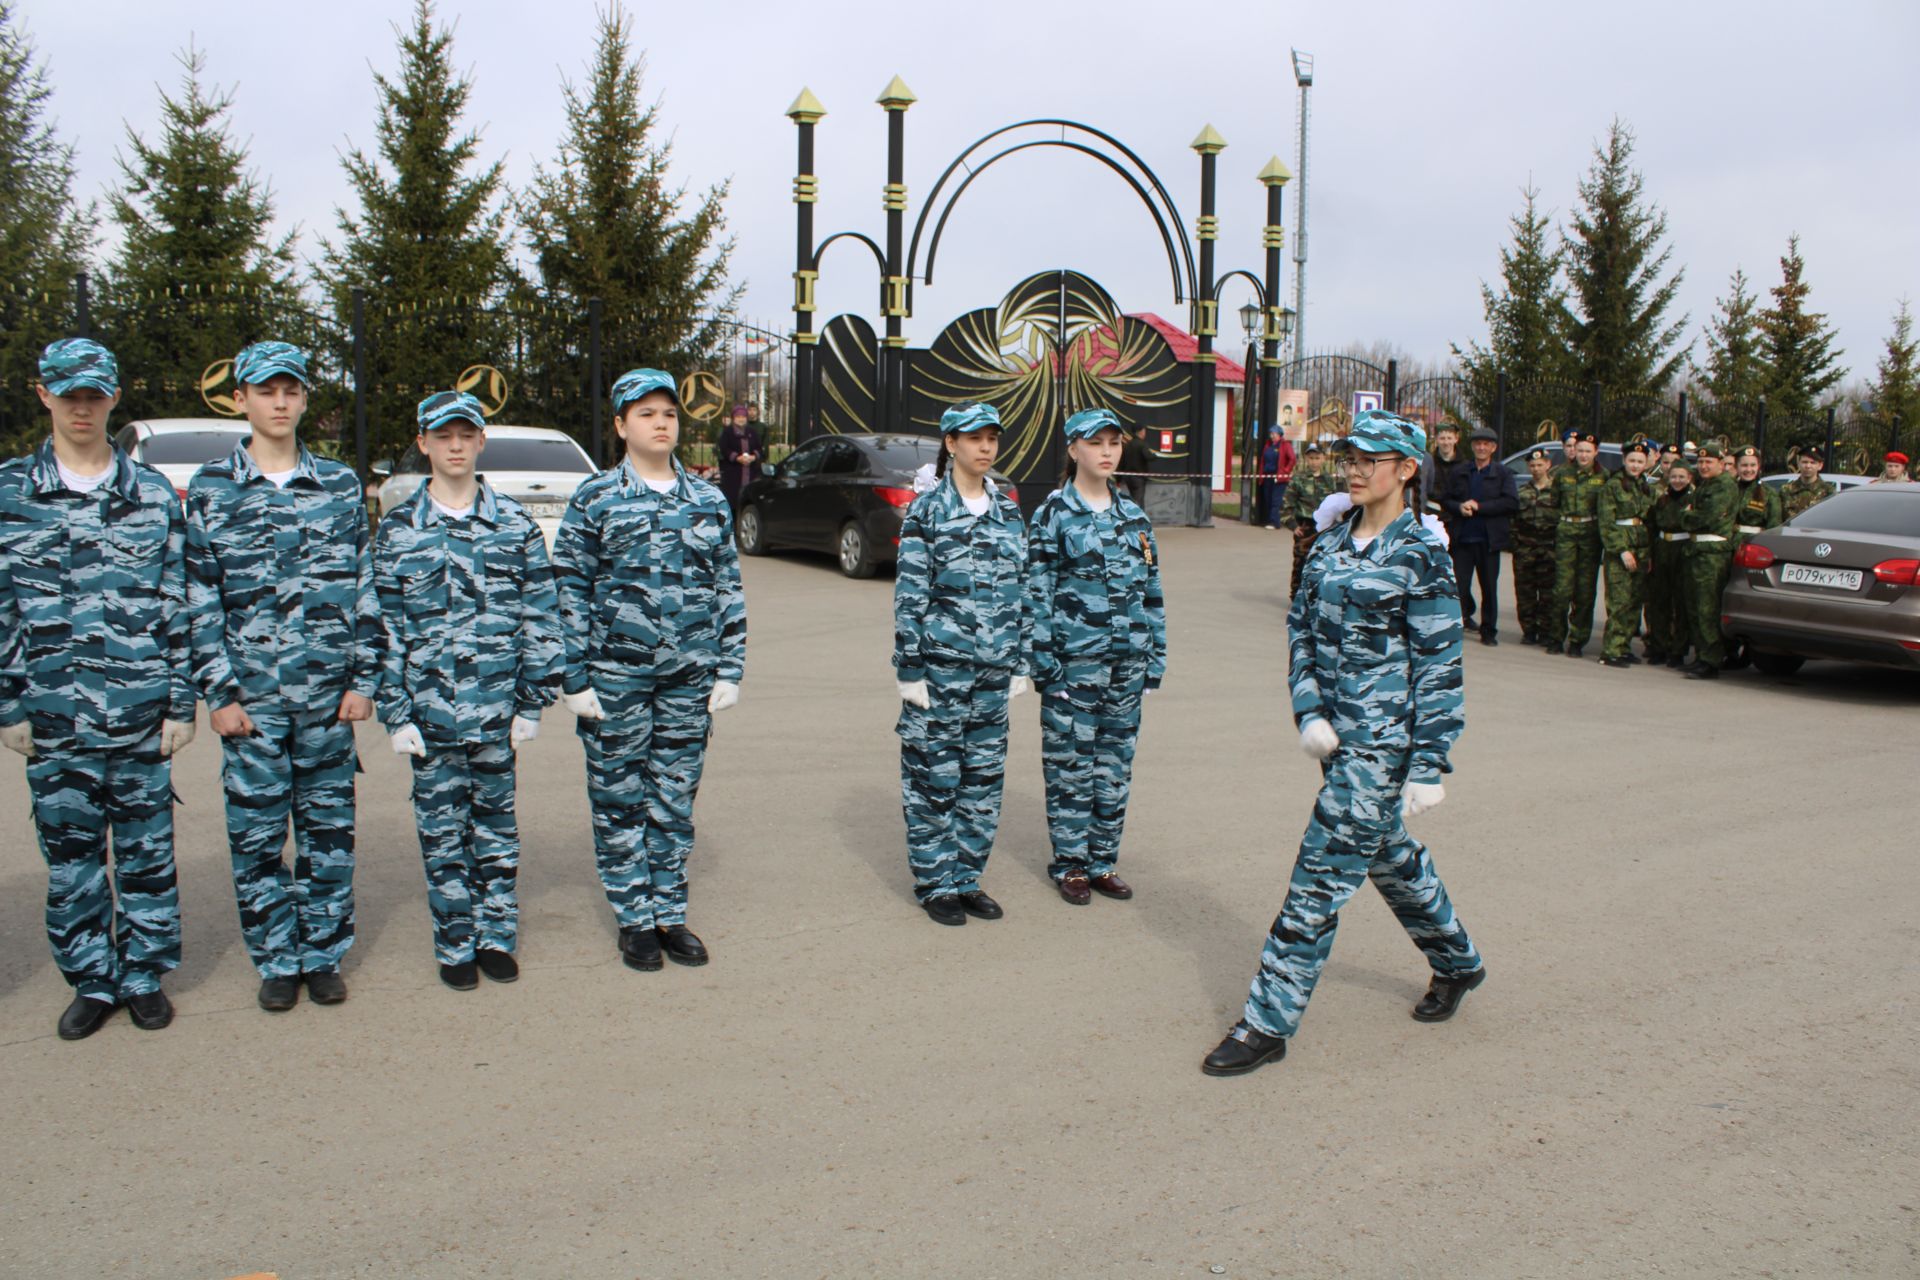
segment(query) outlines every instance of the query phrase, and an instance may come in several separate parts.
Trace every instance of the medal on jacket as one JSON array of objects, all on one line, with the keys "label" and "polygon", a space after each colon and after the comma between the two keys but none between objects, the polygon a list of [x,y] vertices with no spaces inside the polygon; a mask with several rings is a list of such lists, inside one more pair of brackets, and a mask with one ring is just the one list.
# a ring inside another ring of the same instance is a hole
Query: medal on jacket
[{"label": "medal on jacket", "polygon": [[1144,559],[1150,567],[1154,562],[1154,557],[1149,537],[1145,532],[1138,535]]}]

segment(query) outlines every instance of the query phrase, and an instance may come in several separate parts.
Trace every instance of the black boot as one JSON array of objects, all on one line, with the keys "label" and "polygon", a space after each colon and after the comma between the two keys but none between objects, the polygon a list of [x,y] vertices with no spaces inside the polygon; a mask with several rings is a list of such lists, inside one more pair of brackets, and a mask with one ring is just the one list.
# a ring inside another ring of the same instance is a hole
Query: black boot
[{"label": "black boot", "polygon": [[657,971],[662,969],[664,963],[659,937],[651,926],[631,926],[620,929],[619,949],[624,963],[629,968],[642,971]]},{"label": "black boot", "polygon": [[347,988],[337,969],[323,969],[305,973],[304,978],[309,996],[314,1003],[324,1005],[336,1005],[346,1001],[348,993]]},{"label": "black boot", "polygon": [[1484,965],[1472,973],[1451,979],[1433,976],[1428,992],[1414,1007],[1411,1015],[1414,1019],[1425,1022],[1440,1022],[1450,1019],[1457,1010],[1466,993],[1485,982],[1486,972]]},{"label": "black boot", "polygon": [[263,979],[257,997],[260,1008],[270,1012],[282,1012],[292,1009],[297,1002],[301,983],[297,976],[281,976]]},{"label": "black boot", "polygon": [[1602,664],[1615,668],[1626,668],[1632,666],[1632,660],[1627,656],[1606,656],[1600,660]]},{"label": "black boot", "polygon": [[958,896],[951,894],[944,894],[927,898],[919,904],[932,920],[939,924],[949,926],[964,926],[968,917]]},{"label": "black boot", "polygon": [[478,984],[476,963],[470,960],[449,965],[443,964],[438,967],[441,981],[450,988],[460,991],[474,990]]},{"label": "black boot", "polygon": [[957,895],[961,906],[967,914],[976,918],[990,920],[1003,918],[1004,911],[996,901],[982,890],[978,889]]},{"label": "black boot", "polygon": [[57,1025],[57,1031],[60,1038],[66,1040],[78,1040],[86,1038],[99,1029],[118,1008],[117,1002],[110,1000],[98,1000],[85,996],[76,996],[60,1018]]},{"label": "black boot", "polygon": [[480,971],[493,982],[508,983],[518,980],[519,971],[516,959],[511,953],[494,949],[481,948],[476,951],[476,964]]},{"label": "black boot", "polygon": [[1567,656],[1578,659],[1583,656],[1584,645],[1569,644],[1566,649]]},{"label": "black boot", "polygon": [[1684,674],[1688,679],[1717,679],[1720,673],[1719,668],[1710,663],[1703,661],[1697,661],[1685,669]]},{"label": "black boot", "polygon": [[1546,641],[1543,646],[1543,652],[1548,654],[1557,655],[1564,652],[1564,647],[1562,643],[1557,641]]},{"label": "black boot", "polygon": [[661,926],[657,931],[660,941],[667,957],[676,963],[687,966],[700,966],[709,963],[709,953],[700,939],[690,931],[684,923]]},{"label": "black boot", "polygon": [[164,992],[157,990],[129,997],[126,1002],[131,1020],[141,1030],[157,1030],[166,1028],[173,1021],[174,1011],[172,1004]]},{"label": "black boot", "polygon": [[1236,1024],[1234,1029],[1202,1062],[1203,1073],[1216,1076],[1230,1076],[1248,1073],[1269,1061],[1277,1061],[1284,1058],[1287,1048],[1286,1037],[1269,1036],[1243,1024]]}]

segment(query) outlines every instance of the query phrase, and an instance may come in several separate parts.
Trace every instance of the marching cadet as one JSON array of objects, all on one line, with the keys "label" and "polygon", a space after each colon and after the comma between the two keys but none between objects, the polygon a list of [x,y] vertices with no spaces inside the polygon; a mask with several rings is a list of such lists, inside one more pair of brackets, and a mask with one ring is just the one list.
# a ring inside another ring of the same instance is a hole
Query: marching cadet
[{"label": "marching cadet", "polygon": [[1004,911],[979,883],[998,828],[1008,736],[1008,700],[1032,687],[1026,672],[1027,537],[1019,509],[987,476],[999,449],[1000,419],[992,405],[965,402],[945,410],[934,486],[916,497],[902,521],[894,598],[894,668],[902,708],[895,728],[901,740],[901,788],[915,898],[931,919],[945,926],[965,925],[967,918],[998,919]]},{"label": "marching cadet", "polygon": [[1834,494],[1835,486],[1821,478],[1825,458],[1818,448],[1807,447],[1800,450],[1796,458],[1797,476],[1781,488],[1782,523],[1792,520],[1818,502]]},{"label": "marching cadet", "polygon": [[1652,564],[1646,586],[1647,663],[1664,663],[1670,670],[1683,668],[1690,641],[1688,615],[1686,609],[1686,547],[1692,536],[1682,525],[1693,481],[1691,464],[1677,454],[1666,465],[1665,487],[1654,501],[1645,518],[1652,535]]},{"label": "marching cadet", "polygon": [[1429,992],[1411,1011],[1418,1021],[1446,1021],[1486,975],[1481,958],[1457,917],[1427,849],[1407,833],[1403,816],[1418,816],[1443,801],[1449,749],[1462,730],[1462,627],[1448,551],[1408,505],[1408,491],[1426,446],[1422,427],[1392,414],[1367,410],[1353,421],[1348,485],[1355,511],[1324,534],[1288,615],[1291,700],[1303,750],[1321,763],[1324,782],[1298,853],[1286,899],[1272,927],[1242,1018],[1201,1064],[1208,1075],[1238,1075],[1283,1057],[1331,948],[1340,910],[1365,878],[1372,880],[1433,969]]},{"label": "marching cadet", "polygon": [[1511,528],[1516,604],[1524,645],[1542,645],[1549,631],[1554,587],[1556,545],[1559,516],[1551,473],[1553,464],[1548,450],[1536,447],[1526,456],[1529,480],[1517,489],[1517,507]]},{"label": "marching cadet", "polygon": [[1599,494],[1606,481],[1606,472],[1597,464],[1598,438],[1590,433],[1580,434],[1571,452],[1572,464],[1561,470],[1553,483],[1561,521],[1556,531],[1555,585],[1545,652],[1580,657],[1591,634],[1601,553],[1597,508]]},{"label": "marching cadet", "polygon": [[[289,343],[268,341],[249,345],[233,360],[234,396],[252,431],[231,454],[201,467],[187,492],[187,570],[195,680],[222,744],[229,844],[243,939],[262,981],[257,1002],[271,1013],[293,1008],[303,979],[313,1002],[331,1005],[347,999],[339,967],[354,938],[354,779],[358,766],[353,724],[371,717],[379,679],[379,623],[363,489],[351,467],[313,455],[296,437],[310,388],[307,354]],[[290,819],[297,854],[291,869],[282,858]]]},{"label": "marching cadet", "polygon": [[1124,431],[1111,410],[1077,412],[1065,421],[1070,479],[1047,498],[1035,515],[1028,542],[1029,669],[1040,696],[1045,790],[1052,856],[1048,871],[1067,903],[1084,906],[1094,891],[1113,899],[1131,899],[1133,891],[1116,871],[1143,697],[1160,686],[1166,664],[1166,631],[1156,543],[1149,517],[1114,486],[1111,477],[1119,462]]},{"label": "marching cadet", "polygon": [[1283,523],[1292,528],[1293,550],[1289,598],[1298,593],[1302,570],[1318,532],[1315,520],[1315,510],[1333,491],[1333,479],[1326,471],[1326,453],[1318,441],[1306,443],[1282,501]]},{"label": "marching cadet", "polygon": [[414,811],[425,867],[441,981],[459,991],[477,987],[477,971],[497,983],[516,980],[519,839],[515,819],[515,750],[538,735],[541,709],[552,701],[560,655],[556,597],[543,535],[519,503],[496,493],[475,471],[485,446],[485,410],[473,395],[445,390],[419,402],[417,446],[432,467],[429,481],[383,520],[375,541],[376,584],[383,634],[383,670],[378,709],[395,753],[412,757]]},{"label": "marching cadet", "polygon": [[1908,455],[1903,452],[1895,450],[1884,454],[1882,474],[1869,483],[1900,483],[1909,481],[1910,477],[1908,469],[1910,461]]},{"label": "marching cadet", "polygon": [[1696,466],[1699,474],[1681,518],[1681,527],[1692,535],[1687,543],[1685,600],[1690,638],[1695,652],[1695,662],[1684,670],[1689,679],[1716,679],[1727,658],[1724,636],[1720,627],[1720,601],[1730,574],[1738,494],[1736,481],[1725,470],[1725,448],[1717,441],[1711,440],[1700,446]]},{"label": "marching cadet", "polygon": [[695,838],[692,816],[714,714],[737,705],[744,668],[746,613],[728,503],[720,490],[687,474],[674,455],[680,433],[679,394],[672,376],[656,369],[634,369],[611,387],[615,429],[625,446],[621,462],[577,487],[555,538],[553,559],[564,645],[562,701],[578,718],[576,730],[584,745],[597,868],[619,928],[619,952],[628,968],[661,970],[664,953],[682,966],[708,963],[708,949],[687,927],[686,865]]},{"label": "marching cadet", "polygon": [[1642,478],[1650,457],[1645,445],[1636,441],[1624,448],[1622,471],[1608,478],[1599,495],[1597,513],[1604,558],[1607,613],[1600,661],[1613,668],[1632,666],[1631,641],[1641,627],[1652,538],[1645,520],[1655,496]]},{"label": "marching cadet", "polygon": [[119,397],[117,362],[106,347],[75,337],[50,343],[40,359],[37,392],[51,419],[51,437],[33,453],[0,464],[0,743],[25,757],[35,831],[48,868],[45,921],[54,961],[76,995],[56,1024],[61,1039],[78,1040],[95,1033],[122,1003],[141,1030],[164,1029],[174,1015],[161,978],[180,963],[181,933],[174,853],[170,758],[193,739],[195,715],[185,610],[184,523],[173,488],[160,473],[127,457],[107,436],[108,418]]}]

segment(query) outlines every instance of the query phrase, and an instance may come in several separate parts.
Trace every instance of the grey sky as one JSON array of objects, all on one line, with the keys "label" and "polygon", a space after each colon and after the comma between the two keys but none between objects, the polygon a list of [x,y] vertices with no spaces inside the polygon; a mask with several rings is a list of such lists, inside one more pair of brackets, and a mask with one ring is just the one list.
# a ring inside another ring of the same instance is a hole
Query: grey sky
[{"label": "grey sky", "polygon": [[[791,5],[747,3],[635,6],[635,42],[648,51],[647,85],[676,141],[676,172],[696,188],[730,176],[736,276],[749,284],[745,312],[785,328],[791,317],[793,127],[781,114],[803,84],[829,109],[818,133],[819,230],[884,231],[885,120],[873,99],[897,72],[921,99],[908,113],[908,183],[913,214],[945,163],[982,132],[1026,116],[1065,115],[1117,133],[1160,173],[1190,228],[1197,211],[1198,161],[1186,144],[1209,122],[1229,141],[1221,160],[1221,266],[1259,269],[1263,191],[1253,177],[1273,153],[1293,166],[1295,109],[1288,46],[1316,55],[1308,307],[1314,348],[1389,339],[1420,359],[1442,358],[1450,340],[1482,336],[1479,282],[1494,275],[1509,216],[1530,176],[1547,207],[1564,217],[1593,141],[1616,113],[1634,126],[1650,194],[1664,206],[1695,336],[1736,265],[1765,289],[1790,231],[1801,234],[1814,307],[1832,316],[1854,379],[1870,375],[1898,298],[1920,294],[1920,170],[1913,164],[1920,111],[1920,5],[1892,3],[1542,3],[1192,6],[1136,0]],[[234,123],[308,257],[347,194],[337,153],[373,142],[374,95],[368,65],[392,70],[402,1],[299,6],[235,0],[138,4],[23,0],[19,10],[50,64],[61,131],[80,146],[81,193],[96,196],[112,181],[126,123],[155,134],[157,85],[179,81],[172,55],[193,34],[216,84],[238,87]],[[1070,266],[1103,281],[1127,310],[1153,310],[1180,321],[1157,235],[1131,193],[1093,161],[1049,150],[1003,162],[974,185],[946,231],[935,289],[919,289],[909,335],[924,343],[953,315],[992,303],[1028,272]],[[456,59],[476,80],[470,119],[516,185],[552,154],[561,129],[560,76],[582,77],[595,26],[593,0],[442,2],[442,18],[457,20]],[[820,289],[821,314],[877,308],[872,262],[852,250],[829,255]],[[1239,292],[1222,299],[1224,346],[1237,350]]]}]

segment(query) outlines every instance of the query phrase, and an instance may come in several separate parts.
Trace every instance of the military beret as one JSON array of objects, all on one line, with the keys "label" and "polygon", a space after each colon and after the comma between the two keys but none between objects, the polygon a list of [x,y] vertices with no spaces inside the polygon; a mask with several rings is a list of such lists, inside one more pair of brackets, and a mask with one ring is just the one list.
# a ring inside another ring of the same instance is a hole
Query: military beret
[{"label": "military beret", "polygon": [[1650,450],[1645,442],[1632,441],[1623,448],[1623,454],[1639,454],[1645,456],[1650,454]]},{"label": "military beret", "polygon": [[112,396],[119,390],[117,362],[112,352],[97,342],[86,338],[71,338],[54,341],[45,348],[39,362],[40,380],[54,396],[63,396],[81,388],[91,388]]},{"label": "military beret", "polygon": [[1543,461],[1552,462],[1552,456],[1546,449],[1540,448],[1536,448],[1527,454],[1527,462],[1538,460]]},{"label": "military beret", "polygon": [[1884,461],[1888,463],[1896,463],[1903,466],[1908,464],[1910,460],[1906,453],[1896,450],[1890,451],[1885,455]]},{"label": "military beret", "polygon": [[311,387],[308,369],[309,358],[306,352],[290,343],[275,341],[264,341],[251,344],[241,350],[233,361],[233,377],[237,386],[249,386],[263,384],[275,376],[283,375],[293,377],[304,387]]},{"label": "military beret", "polygon": [[1760,451],[1755,446],[1746,446],[1739,449],[1735,456],[1742,459],[1749,458],[1759,459],[1761,456]]},{"label": "military beret", "polygon": [[1710,440],[1699,447],[1699,456],[1719,459],[1723,459],[1727,456],[1725,447],[1718,440]]},{"label": "military beret", "polygon": [[1803,446],[1798,451],[1797,457],[1810,457],[1824,461],[1824,452],[1822,448],[1816,445]]},{"label": "military beret", "polygon": [[1660,451],[1663,455],[1668,454],[1677,454],[1681,452],[1681,447],[1677,442],[1660,446]]},{"label": "military beret", "polygon": [[1418,459],[1426,455],[1427,433],[1417,424],[1398,415],[1380,410],[1367,410],[1356,416],[1347,440],[1349,447],[1367,453],[1399,453],[1410,458]]},{"label": "military beret", "polygon": [[1588,443],[1598,445],[1599,441],[1598,436],[1592,433],[1578,433],[1575,440],[1579,443]]},{"label": "military beret", "polygon": [[463,421],[483,429],[486,424],[485,410],[478,398],[467,392],[443,391],[431,394],[420,401],[417,408],[418,431],[423,434]]},{"label": "military beret", "polygon": [[[1100,408],[1080,411],[1070,416],[1064,424],[1065,438],[1070,441],[1090,438],[1101,430],[1111,428],[1124,433],[1124,429],[1117,417],[1111,410]],[[996,413],[994,425],[999,425]]]},{"label": "military beret", "polygon": [[967,402],[949,407],[942,415],[940,426],[942,434],[969,433],[988,428],[1000,428],[1002,424],[996,409],[992,405],[978,402]]},{"label": "military beret", "polygon": [[611,396],[614,412],[617,416],[625,405],[656,391],[664,391],[672,397],[677,405],[680,401],[678,386],[670,374],[660,370],[648,368],[638,368],[627,372],[615,381],[611,389]]}]

